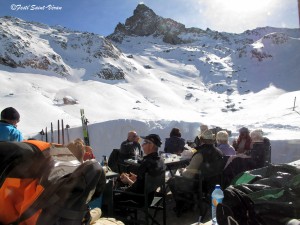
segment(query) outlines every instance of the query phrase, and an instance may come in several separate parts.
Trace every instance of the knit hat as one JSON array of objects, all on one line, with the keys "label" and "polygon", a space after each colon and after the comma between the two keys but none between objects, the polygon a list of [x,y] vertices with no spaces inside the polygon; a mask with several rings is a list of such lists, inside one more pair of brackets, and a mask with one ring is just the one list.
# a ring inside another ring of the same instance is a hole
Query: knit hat
[{"label": "knit hat", "polygon": [[217,134],[216,139],[220,141],[228,141],[228,133],[225,131],[219,131]]},{"label": "knit hat", "polygon": [[1,115],[1,119],[6,120],[18,120],[20,119],[20,115],[16,109],[12,107],[7,107],[9,108],[4,108],[6,109],[2,110]]},{"label": "knit hat", "polygon": [[161,141],[161,137],[160,139],[159,135],[155,134],[150,134],[146,136],[141,136],[141,138],[148,140],[149,140],[154,143],[157,147],[160,147],[162,143]]},{"label": "knit hat", "polygon": [[204,130],[206,131],[202,132],[200,137],[201,137],[206,140],[215,140],[215,136],[211,130]]}]

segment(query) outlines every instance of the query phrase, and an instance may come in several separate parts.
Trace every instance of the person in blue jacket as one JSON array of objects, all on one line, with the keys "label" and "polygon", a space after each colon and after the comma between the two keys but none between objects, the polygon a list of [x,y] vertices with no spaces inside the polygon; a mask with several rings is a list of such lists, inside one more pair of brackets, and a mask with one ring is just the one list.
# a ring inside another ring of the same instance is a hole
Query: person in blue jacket
[{"label": "person in blue jacket", "polygon": [[0,128],[0,141],[22,141],[23,139],[22,133],[17,129],[17,124],[20,120],[20,115],[16,109],[12,107],[10,107],[3,109],[1,113]]}]

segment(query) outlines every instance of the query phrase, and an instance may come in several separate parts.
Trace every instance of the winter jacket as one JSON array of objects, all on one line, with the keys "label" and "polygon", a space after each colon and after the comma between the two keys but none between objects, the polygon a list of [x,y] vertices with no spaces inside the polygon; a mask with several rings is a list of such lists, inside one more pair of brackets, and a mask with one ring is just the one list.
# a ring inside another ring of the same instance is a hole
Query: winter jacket
[{"label": "winter jacket", "polygon": [[143,193],[144,189],[145,177],[146,173],[147,173],[152,176],[157,176],[165,172],[165,165],[162,159],[159,157],[157,152],[153,152],[143,157],[143,159],[140,163],[140,164],[137,175],[137,179],[133,184],[132,186],[127,189],[127,191],[129,191],[137,193]]},{"label": "winter jacket", "polygon": [[248,136],[244,139],[245,143],[245,144],[243,148],[241,149],[239,149],[239,146],[243,139],[240,137],[238,138],[237,143],[233,146],[237,152],[238,153],[243,153],[251,149],[251,140],[250,136]]},{"label": "winter jacket", "polygon": [[0,141],[17,141],[19,142],[23,140],[23,137],[21,133],[14,125],[10,124],[3,120],[1,120],[0,123]]},{"label": "winter jacket", "polygon": [[139,151],[139,154],[141,154],[141,145],[137,142],[132,142],[128,140],[127,140],[123,142],[122,143],[120,147],[120,151],[119,158],[121,162],[122,162],[127,159],[134,158],[135,154],[135,151]]},{"label": "winter jacket", "polygon": [[185,144],[185,140],[183,138],[174,136],[173,137],[167,138],[166,139],[164,151],[167,153],[180,154],[184,149]]},{"label": "winter jacket", "polygon": [[250,152],[251,158],[253,159],[257,169],[265,166],[268,166],[271,162],[271,148],[269,139],[265,138],[264,138],[263,142],[257,142],[253,143],[253,146]]},{"label": "winter jacket", "polygon": [[209,176],[217,171],[220,172],[222,171],[224,167],[223,158],[223,153],[217,148],[212,144],[204,144],[198,147],[197,146],[197,151],[193,156],[191,160],[189,165],[186,168],[182,175],[185,177],[193,178],[198,172],[204,176]]},{"label": "winter jacket", "polygon": [[236,151],[235,150],[231,145],[227,144],[219,144],[218,147],[223,153],[225,156],[234,155],[236,155]]}]

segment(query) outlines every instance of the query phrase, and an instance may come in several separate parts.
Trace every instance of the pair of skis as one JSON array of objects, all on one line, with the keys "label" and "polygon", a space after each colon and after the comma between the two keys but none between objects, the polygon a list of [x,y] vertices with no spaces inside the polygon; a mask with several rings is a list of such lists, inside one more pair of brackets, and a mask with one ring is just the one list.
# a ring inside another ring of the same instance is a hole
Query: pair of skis
[{"label": "pair of skis", "polygon": [[82,124],[83,136],[85,144],[85,145],[90,146],[89,136],[88,129],[88,120],[85,116],[84,111],[84,109],[80,109],[81,118]]}]

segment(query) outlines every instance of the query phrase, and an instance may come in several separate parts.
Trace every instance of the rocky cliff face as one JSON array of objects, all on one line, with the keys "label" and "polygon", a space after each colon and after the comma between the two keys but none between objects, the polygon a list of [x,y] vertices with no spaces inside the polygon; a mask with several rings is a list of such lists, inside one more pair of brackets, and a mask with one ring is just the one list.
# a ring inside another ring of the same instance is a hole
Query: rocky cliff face
[{"label": "rocky cliff face", "polygon": [[185,25],[177,22],[171,19],[166,19],[159,16],[155,14],[153,10],[143,4],[139,4],[134,11],[133,16],[129,17],[124,24],[119,23],[116,27],[114,33],[107,37],[110,39],[117,42],[122,42],[125,35],[132,36],[147,36],[151,35],[156,36],[162,36],[164,41],[164,42],[172,44],[178,44],[183,42],[177,35],[186,30]]}]

